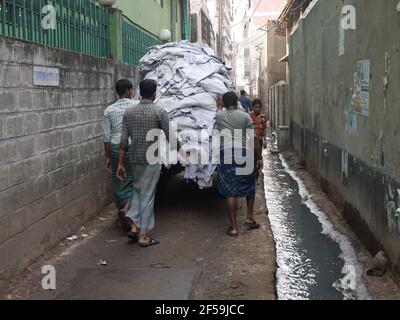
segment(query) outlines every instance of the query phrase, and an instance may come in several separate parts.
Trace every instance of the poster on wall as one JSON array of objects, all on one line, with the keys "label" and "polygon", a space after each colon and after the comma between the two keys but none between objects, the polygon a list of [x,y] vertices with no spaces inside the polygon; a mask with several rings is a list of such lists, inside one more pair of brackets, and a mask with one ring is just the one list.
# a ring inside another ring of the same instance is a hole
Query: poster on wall
[{"label": "poster on wall", "polygon": [[370,60],[361,60],[357,62],[357,67],[354,76],[354,86],[353,103],[354,111],[360,114],[365,116],[369,116],[369,103],[370,81]]}]

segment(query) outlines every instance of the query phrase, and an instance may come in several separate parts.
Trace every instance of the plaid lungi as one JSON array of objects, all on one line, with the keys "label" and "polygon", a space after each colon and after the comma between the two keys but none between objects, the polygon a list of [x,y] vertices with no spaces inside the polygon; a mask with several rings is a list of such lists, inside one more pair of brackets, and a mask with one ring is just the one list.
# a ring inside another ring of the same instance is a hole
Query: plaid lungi
[{"label": "plaid lungi", "polygon": [[218,190],[220,194],[226,198],[233,198],[246,197],[250,196],[255,192],[256,188],[256,176],[255,171],[249,175],[237,175],[237,169],[245,165],[239,165],[234,162],[231,164],[224,164],[224,153],[222,149],[221,153],[220,164],[218,167]]},{"label": "plaid lungi", "polygon": [[134,178],[133,186],[134,192],[131,208],[126,215],[126,216],[132,220],[142,233],[147,233],[153,229],[155,225],[154,210],[155,197],[157,185],[161,174],[161,165],[152,165],[132,164],[132,170]]},{"label": "plaid lungi", "polygon": [[112,144],[111,147],[110,154],[112,171],[111,173],[114,189],[114,194],[115,204],[118,210],[123,209],[128,202],[130,202],[133,196],[133,177],[129,162],[130,152],[131,154],[131,149],[129,148],[125,156],[125,161],[126,175],[123,181],[119,180],[117,176],[117,172],[119,157],[119,145]]}]

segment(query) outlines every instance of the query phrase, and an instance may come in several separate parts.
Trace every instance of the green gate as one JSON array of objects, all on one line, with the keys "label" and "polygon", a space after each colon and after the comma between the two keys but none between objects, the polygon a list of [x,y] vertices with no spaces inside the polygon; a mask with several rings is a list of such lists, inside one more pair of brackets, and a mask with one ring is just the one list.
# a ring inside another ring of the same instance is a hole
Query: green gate
[{"label": "green gate", "polygon": [[[109,18],[107,10],[100,6],[93,0],[0,0],[0,35],[9,36],[18,38],[63,49],[75,51],[90,55],[101,57],[108,57],[109,49]],[[55,19],[51,27],[53,12]]]},{"label": "green gate", "polygon": [[156,36],[140,27],[124,16],[123,21],[123,60],[125,63],[137,65],[142,57],[147,53],[148,49],[152,46],[161,44],[161,42]]}]

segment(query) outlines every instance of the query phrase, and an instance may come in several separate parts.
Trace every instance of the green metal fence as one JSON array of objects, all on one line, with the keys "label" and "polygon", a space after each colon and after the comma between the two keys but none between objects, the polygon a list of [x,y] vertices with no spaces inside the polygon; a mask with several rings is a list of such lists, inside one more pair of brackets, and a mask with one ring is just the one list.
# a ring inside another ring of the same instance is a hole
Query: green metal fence
[{"label": "green metal fence", "polygon": [[[109,18],[107,10],[100,6],[93,0],[0,0],[0,35],[16,37],[22,39],[67,50],[71,50],[100,57],[107,57],[109,52]],[[42,14],[42,10],[46,5],[50,5],[54,7],[55,29],[50,29],[46,28],[51,24],[52,11],[46,11]],[[45,29],[43,26],[44,19],[50,22]]]},{"label": "green metal fence", "polygon": [[139,61],[147,52],[149,47],[161,44],[161,41],[154,35],[135,24],[130,20],[126,17],[124,17],[123,22],[123,60],[125,63],[138,65]]}]

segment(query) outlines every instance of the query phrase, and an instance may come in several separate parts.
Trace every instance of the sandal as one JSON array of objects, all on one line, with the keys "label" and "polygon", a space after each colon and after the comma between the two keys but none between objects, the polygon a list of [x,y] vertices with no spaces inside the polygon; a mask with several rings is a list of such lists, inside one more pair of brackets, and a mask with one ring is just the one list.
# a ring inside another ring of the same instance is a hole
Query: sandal
[{"label": "sandal", "polygon": [[238,237],[239,235],[239,233],[237,232],[233,232],[233,228],[231,227],[229,227],[227,233],[228,236],[233,237]]},{"label": "sandal", "polygon": [[151,246],[155,246],[160,244],[160,241],[154,239],[150,237],[150,239],[148,243],[139,243],[139,246],[143,248],[146,248]]},{"label": "sandal", "polygon": [[260,229],[261,226],[255,221],[254,221],[250,223],[249,222],[245,222],[245,226],[248,227],[249,230],[255,230]]}]

